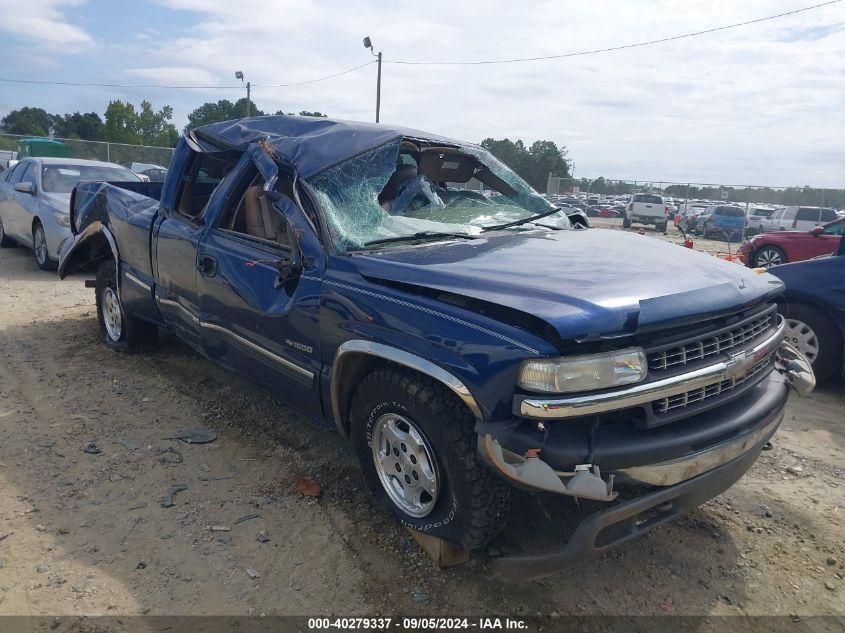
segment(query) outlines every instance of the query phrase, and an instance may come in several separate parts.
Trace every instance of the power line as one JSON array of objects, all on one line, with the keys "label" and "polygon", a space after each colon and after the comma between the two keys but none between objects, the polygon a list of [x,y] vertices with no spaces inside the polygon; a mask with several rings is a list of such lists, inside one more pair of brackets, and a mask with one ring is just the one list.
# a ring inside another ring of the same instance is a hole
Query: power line
[{"label": "power line", "polygon": [[[243,86],[233,85],[168,85],[146,84],[131,84],[88,82],[75,82],[4,78],[0,77],[0,82],[7,83],[88,87],[167,89],[212,89],[243,90]],[[340,76],[358,70],[376,62],[372,60],[360,65],[329,75],[303,81],[284,84],[252,84],[252,87],[274,88],[291,87],[315,83]]]},{"label": "power line", "polygon": [[378,60],[372,60],[365,63],[334,74],[321,77],[309,80],[298,82],[283,84],[251,84],[255,87],[273,88],[286,87],[294,87],[318,82],[337,77],[361,69],[374,63]]},{"label": "power line", "polygon": [[156,88],[179,89],[232,89],[243,90],[243,86],[236,86],[224,85],[214,86],[208,85],[204,86],[198,85],[182,86],[143,84],[130,84],[108,83],[86,82],[75,82],[21,79],[7,78],[0,78],[0,82],[9,83],[47,85],[72,86],[85,87],[106,87],[129,88]]},{"label": "power line", "polygon": [[552,55],[520,58],[493,60],[459,61],[410,61],[385,59],[384,63],[408,65],[437,65],[448,66],[505,64],[557,59],[597,54],[634,48],[641,47],[689,38],[767,21],[813,10],[838,3],[843,0],[829,0],[829,1],[769,16],[684,34],[641,42],[611,47]]}]

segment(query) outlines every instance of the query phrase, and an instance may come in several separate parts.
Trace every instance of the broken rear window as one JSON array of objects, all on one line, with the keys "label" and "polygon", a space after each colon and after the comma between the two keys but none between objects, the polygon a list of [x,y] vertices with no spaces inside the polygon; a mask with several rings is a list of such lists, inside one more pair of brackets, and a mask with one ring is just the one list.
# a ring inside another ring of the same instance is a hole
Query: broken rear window
[{"label": "broken rear window", "polygon": [[[309,179],[325,211],[331,239],[340,251],[359,249],[376,240],[407,237],[420,233],[454,233],[478,236],[485,227],[497,226],[554,210],[553,206],[516,174],[482,148],[471,146],[438,146],[423,140],[406,138],[389,143],[354,157]],[[564,229],[570,226],[566,214],[559,212],[537,220],[538,224],[527,224],[511,230],[537,229],[542,226]]]}]

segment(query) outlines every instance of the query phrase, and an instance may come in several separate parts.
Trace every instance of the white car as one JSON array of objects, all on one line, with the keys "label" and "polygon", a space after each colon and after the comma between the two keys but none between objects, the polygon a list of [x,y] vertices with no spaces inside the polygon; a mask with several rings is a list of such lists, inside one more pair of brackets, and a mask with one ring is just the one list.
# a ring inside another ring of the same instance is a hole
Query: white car
[{"label": "white car", "polygon": [[623,219],[623,227],[628,228],[634,223],[653,225],[659,231],[666,232],[667,224],[668,220],[667,215],[667,209],[662,196],[656,194],[644,193],[639,193],[634,195],[627,207]]},{"label": "white car", "polygon": [[0,175],[0,247],[10,247],[17,243],[33,249],[37,266],[43,270],[55,270],[62,245],[72,234],[69,217],[70,194],[79,180],[104,181],[125,181],[138,182],[139,178],[131,171],[111,163],[68,158],[37,158],[27,157]]}]

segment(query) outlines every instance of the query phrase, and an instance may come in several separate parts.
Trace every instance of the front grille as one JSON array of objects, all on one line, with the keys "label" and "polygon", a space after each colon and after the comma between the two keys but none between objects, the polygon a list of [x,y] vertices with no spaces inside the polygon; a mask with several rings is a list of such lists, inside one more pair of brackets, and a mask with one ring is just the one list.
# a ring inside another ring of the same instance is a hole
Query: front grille
[{"label": "front grille", "polygon": [[732,325],[713,332],[709,332],[701,337],[648,352],[648,360],[649,368],[654,371],[662,371],[675,367],[679,367],[716,355],[747,347],[775,327],[777,322],[776,306],[771,306],[765,314],[752,317],[738,324]]},{"label": "front grille", "polygon": [[770,355],[741,376],[725,379],[706,386],[651,402],[653,411],[656,415],[662,415],[672,410],[688,406],[725,393],[750,380],[771,365],[774,354]]}]

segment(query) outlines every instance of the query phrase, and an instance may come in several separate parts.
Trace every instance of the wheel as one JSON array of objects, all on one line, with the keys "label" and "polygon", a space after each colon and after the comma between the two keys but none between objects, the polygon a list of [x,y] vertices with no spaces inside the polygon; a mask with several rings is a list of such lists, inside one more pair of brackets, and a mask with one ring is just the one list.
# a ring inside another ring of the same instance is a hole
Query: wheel
[{"label": "wheel", "polygon": [[58,262],[50,257],[49,255],[45,231],[41,223],[36,221],[33,228],[33,249],[36,262],[39,269],[47,271],[52,271],[57,269]]},{"label": "wheel", "polygon": [[656,230],[663,233],[665,235],[667,232],[667,222],[663,222],[663,223],[656,225]]},{"label": "wheel", "polygon": [[3,226],[2,217],[0,217],[0,248],[6,248],[13,247],[15,244],[14,240],[13,240],[6,234]]},{"label": "wheel", "polygon": [[809,305],[797,303],[780,304],[779,310],[786,320],[786,328],[785,339],[800,350],[811,364],[817,380],[820,382],[830,377],[842,366],[842,342],[834,324],[820,311]]},{"label": "wheel", "polygon": [[767,268],[787,263],[787,258],[783,250],[779,247],[771,245],[766,245],[758,250],[754,257],[754,267],[763,267]]},{"label": "wheel", "polygon": [[97,315],[101,333],[104,343],[111,349],[125,353],[133,353],[153,345],[157,340],[158,331],[157,326],[151,323],[126,316],[122,305],[116,280],[116,266],[113,260],[101,265],[98,270],[96,282],[96,299]]},{"label": "wheel", "polygon": [[631,220],[626,216],[624,217],[623,218],[623,228],[627,228],[626,229],[631,227]]},{"label": "wheel", "polygon": [[353,396],[350,417],[352,442],[369,488],[379,503],[408,527],[437,537],[467,549],[479,548],[493,538],[505,526],[510,500],[510,487],[483,464],[476,452],[477,436],[474,430],[474,417],[452,392],[433,379],[399,368],[388,367],[376,370],[364,378]]}]

